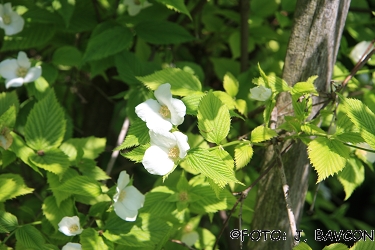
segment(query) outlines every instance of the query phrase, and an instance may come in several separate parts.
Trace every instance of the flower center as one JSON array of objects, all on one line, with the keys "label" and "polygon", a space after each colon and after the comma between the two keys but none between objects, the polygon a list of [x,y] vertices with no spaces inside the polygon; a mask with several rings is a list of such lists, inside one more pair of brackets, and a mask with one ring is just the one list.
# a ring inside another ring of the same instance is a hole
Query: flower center
[{"label": "flower center", "polygon": [[140,5],[141,4],[140,0],[134,0],[134,4],[136,5]]},{"label": "flower center", "polygon": [[179,148],[176,146],[174,147],[169,150],[168,157],[173,160],[176,160],[179,156],[179,152],[180,154]]},{"label": "flower center", "polygon": [[3,22],[5,25],[9,25],[11,22],[11,17],[8,15],[6,14],[2,16]]},{"label": "flower center", "polygon": [[188,196],[187,192],[183,191],[184,192],[179,193],[179,199],[182,203],[183,202],[188,200]]},{"label": "flower center", "polygon": [[117,199],[121,202],[125,199],[126,195],[126,192],[123,190],[122,189],[119,195],[119,199]]},{"label": "flower center", "polygon": [[159,112],[163,118],[171,118],[171,113],[167,106],[166,105],[162,105],[159,111]]},{"label": "flower center", "polygon": [[21,78],[25,77],[28,71],[28,69],[21,67],[19,67],[18,69],[17,67],[16,74],[18,77],[23,77]]},{"label": "flower center", "polygon": [[77,224],[74,224],[70,226],[69,229],[70,232],[73,233],[79,230],[79,228]]}]

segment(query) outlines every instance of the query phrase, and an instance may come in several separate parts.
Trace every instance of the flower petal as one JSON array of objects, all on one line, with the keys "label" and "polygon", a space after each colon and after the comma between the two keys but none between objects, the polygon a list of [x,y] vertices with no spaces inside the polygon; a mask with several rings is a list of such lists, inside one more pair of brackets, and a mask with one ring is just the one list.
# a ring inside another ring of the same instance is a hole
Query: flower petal
[{"label": "flower petal", "polygon": [[24,83],[27,83],[32,82],[38,79],[41,75],[42,71],[41,72],[41,67],[39,66],[35,67],[33,67],[28,70],[28,72],[24,78]]},{"label": "flower petal", "polygon": [[145,200],[145,196],[137,189],[133,186],[129,186],[124,189],[125,194],[125,198],[124,199],[121,203],[128,209],[133,210],[137,210],[144,206],[143,205]]},{"label": "flower petal", "polygon": [[144,121],[146,122],[146,126],[150,129],[161,129],[169,131],[172,127],[172,125],[169,121],[164,119],[160,114],[159,111],[161,107],[159,103],[155,100],[151,99],[149,99],[135,107],[135,111],[138,117],[139,117]]},{"label": "flower petal", "polygon": [[117,187],[119,190],[123,190],[129,183],[129,176],[126,171],[121,171],[121,172],[118,179],[117,183]]},{"label": "flower petal", "polygon": [[261,101],[265,101],[267,100],[271,97],[272,93],[271,89],[265,87],[261,85],[250,89],[251,95],[250,93],[250,98]]},{"label": "flower petal", "polygon": [[179,156],[182,160],[187,155],[187,151],[191,148],[190,147],[187,141],[188,141],[188,137],[184,134],[178,131],[176,131],[172,133],[175,137],[177,141],[177,143],[180,153],[179,152]]},{"label": "flower petal", "polygon": [[186,244],[186,245],[190,247],[194,245],[197,240],[199,239],[199,234],[195,231],[191,231],[193,232],[189,232],[182,235],[181,241]]},{"label": "flower petal", "polygon": [[171,107],[168,106],[169,109],[171,113],[171,123],[175,125],[179,125],[183,123],[184,119],[184,117],[186,114],[186,107],[184,103],[180,100],[178,99],[172,98],[171,103]]},{"label": "flower petal", "polygon": [[18,65],[24,68],[29,69],[31,65],[31,63],[25,52],[21,51],[18,54],[17,61]]},{"label": "flower petal", "polygon": [[160,129],[158,130],[150,130],[149,133],[150,137],[151,145],[155,145],[162,148],[164,151],[168,152],[170,148],[171,148],[177,145],[176,139],[174,135],[171,133],[170,132]]},{"label": "flower petal", "polygon": [[7,89],[11,87],[19,87],[23,85],[24,81],[24,79],[20,77],[19,78],[15,78],[6,80],[6,87]]},{"label": "flower petal", "polygon": [[[68,236],[73,236],[79,234],[84,230],[80,228],[80,224],[79,219],[77,216],[69,217],[65,216],[58,224],[59,228],[58,230],[64,234]],[[76,231],[72,232],[70,231],[70,227],[73,226],[73,225],[78,227]]]},{"label": "flower petal", "polygon": [[168,153],[162,150],[160,147],[156,146],[150,146],[146,151],[143,158],[142,163],[147,171],[151,174],[158,175],[164,175],[168,173],[172,170],[174,166],[174,162],[168,157]]},{"label": "flower petal", "polygon": [[71,242],[67,243],[67,244],[63,246],[62,250],[81,250],[82,248],[81,244],[77,243],[74,243]]},{"label": "flower petal", "polygon": [[167,83],[160,85],[154,92],[154,94],[159,103],[163,105],[170,106],[171,104],[172,97],[171,90],[171,85],[168,83]]},{"label": "flower petal", "polygon": [[126,221],[135,221],[138,214],[138,210],[130,210],[125,207],[121,202],[116,202],[114,205],[114,210],[117,215],[122,219]]},{"label": "flower petal", "polygon": [[16,59],[6,59],[0,63],[0,75],[4,78],[8,79],[17,78],[16,72],[18,68],[19,67]]},{"label": "flower petal", "polygon": [[4,25],[3,27],[5,31],[5,34],[9,36],[16,34],[22,31],[24,26],[24,19],[17,14],[16,13],[12,13],[11,17],[12,19],[12,23],[8,25]]}]

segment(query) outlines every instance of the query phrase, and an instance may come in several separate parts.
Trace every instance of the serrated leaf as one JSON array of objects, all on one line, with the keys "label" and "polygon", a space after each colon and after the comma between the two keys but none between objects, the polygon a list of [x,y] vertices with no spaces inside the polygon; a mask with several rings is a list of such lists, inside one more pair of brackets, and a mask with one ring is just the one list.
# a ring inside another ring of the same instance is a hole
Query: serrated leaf
[{"label": "serrated leaf", "polygon": [[253,155],[253,149],[250,143],[243,143],[236,146],[234,152],[235,162],[236,170],[238,170],[242,168],[247,165],[250,161]]},{"label": "serrated leaf", "polygon": [[0,233],[9,233],[18,227],[18,222],[17,217],[12,214],[5,211],[0,210]]},{"label": "serrated leaf", "polygon": [[106,143],[106,138],[99,138],[91,136],[90,137],[84,138],[75,138],[67,140],[66,142],[73,145],[77,148],[79,148],[83,150],[83,156],[81,157],[88,159],[95,159],[104,151]]},{"label": "serrated leaf", "polygon": [[36,150],[46,150],[50,148],[58,147],[61,143],[63,139],[66,127],[66,122],[64,118],[64,114],[63,110],[57,101],[54,92],[51,90],[42,100],[35,104],[28,117],[25,127],[25,137],[27,145]]},{"label": "serrated leaf", "polygon": [[47,172],[47,181],[54,196],[56,200],[58,207],[61,203],[61,202],[72,196],[72,195],[73,194],[62,191],[56,190],[55,188],[59,187],[62,183],[74,177],[79,176],[77,172],[76,171],[72,169],[68,169],[62,178],[50,172]]},{"label": "serrated leaf", "polygon": [[316,125],[311,123],[307,124],[305,124],[301,125],[301,131],[304,132],[309,135],[320,135],[325,136],[327,133]]},{"label": "serrated leaf", "polygon": [[360,101],[355,99],[347,98],[342,97],[344,96],[339,95],[340,99],[344,103],[345,107],[345,111],[350,119],[355,125],[358,129],[363,139],[373,148],[375,148],[375,114],[364,104]]},{"label": "serrated leaf", "polygon": [[27,194],[32,193],[34,189],[26,186],[22,177],[18,175],[14,174],[1,174],[0,177],[0,202],[3,202],[7,200],[12,199],[18,196]]},{"label": "serrated leaf", "polygon": [[225,92],[221,91],[213,91],[213,94],[221,100],[223,104],[225,104],[229,110],[231,110],[235,109],[235,101],[230,95]]},{"label": "serrated leaf", "polygon": [[4,114],[12,105],[14,105],[17,113],[19,110],[19,101],[15,90],[11,92],[4,92],[0,93],[0,115]]},{"label": "serrated leaf", "polygon": [[364,140],[361,136],[360,133],[356,132],[346,132],[344,133],[335,135],[335,138],[340,141],[342,142],[356,144],[364,142]]},{"label": "serrated leaf", "polygon": [[295,94],[299,96],[305,94],[311,94],[318,95],[318,93],[313,83],[316,79],[319,76],[310,76],[306,82],[298,82],[293,86],[292,90],[292,94]]},{"label": "serrated leaf", "polygon": [[99,196],[102,192],[99,183],[86,176],[77,176],[68,180],[61,185],[55,188],[50,188],[53,190],[62,191],[67,193],[85,196],[91,197],[95,197]]},{"label": "serrated leaf", "polygon": [[221,159],[222,159],[224,163],[225,163],[229,170],[233,170],[234,168],[234,161],[230,154],[225,150],[222,148],[218,148],[220,149],[215,149],[210,151],[211,153],[217,156]]},{"label": "serrated leaf", "polygon": [[231,97],[235,97],[237,95],[239,88],[239,83],[237,79],[229,72],[227,72],[224,77],[223,84],[223,86],[225,90]]},{"label": "serrated leaf", "polygon": [[39,230],[37,230],[34,226],[30,225],[25,225],[17,229],[15,233],[16,239],[21,245],[27,249],[31,249],[35,250],[40,249],[40,246],[44,245],[45,241],[42,235]]},{"label": "serrated leaf", "polygon": [[133,36],[131,32],[128,28],[121,26],[113,26],[108,29],[98,34],[94,35],[94,34],[90,37],[85,54],[84,53],[83,61],[87,62],[93,60],[98,60],[115,54],[129,47],[133,39]]},{"label": "serrated leaf", "polygon": [[251,132],[251,142],[256,143],[269,140],[270,139],[276,136],[278,136],[277,135],[276,131],[273,130],[262,125],[257,127]]},{"label": "serrated leaf", "polygon": [[141,144],[145,144],[149,142],[150,141],[150,137],[148,131],[148,127],[147,129],[146,123],[139,119],[138,119],[133,123],[131,124],[129,130],[125,139],[123,143],[114,149],[114,151],[129,148],[140,145]]},{"label": "serrated leaf", "polygon": [[165,5],[167,8],[172,9],[178,12],[182,13],[186,15],[191,19],[193,19],[192,18],[184,2],[184,0],[157,0],[157,2],[159,2]]},{"label": "serrated leaf", "polygon": [[11,105],[4,113],[0,115],[0,132],[5,127],[6,127],[11,130],[14,126],[16,121],[16,109],[14,105]]},{"label": "serrated leaf", "polygon": [[186,96],[181,99],[184,103],[186,107],[186,114],[193,115],[197,115],[198,106],[203,96],[205,96],[205,94],[201,92],[196,92],[196,93]]},{"label": "serrated leaf", "polygon": [[80,235],[80,244],[82,245],[82,249],[87,249],[104,250],[108,250],[113,249],[113,245],[113,243],[109,243],[112,245],[112,247],[109,247],[104,241],[103,237],[99,236],[98,232],[95,229],[91,228],[86,228]]},{"label": "serrated leaf", "polygon": [[74,216],[75,214],[75,205],[72,199],[67,199],[63,201],[58,204],[55,197],[54,196],[50,196],[46,198],[45,198],[42,206],[43,214],[45,215],[47,219],[55,229],[57,232],[58,228],[58,223],[61,221],[63,217],[68,216]]},{"label": "serrated leaf", "polygon": [[59,48],[53,53],[52,60],[52,62],[57,65],[72,66],[80,67],[82,58],[82,54],[76,47],[70,46],[64,46]]},{"label": "serrated leaf", "polygon": [[30,22],[30,26],[26,28],[21,32],[15,35],[9,36],[4,37],[4,40],[1,49],[2,52],[7,51],[16,51],[25,50],[31,48],[35,48],[47,44],[54,35],[56,30],[54,25],[41,23],[34,23]]},{"label": "serrated leaf", "polygon": [[200,103],[199,103],[197,116],[198,120],[198,127],[202,135],[207,141],[212,142],[218,144],[228,135],[230,128],[230,115],[227,107],[211,92],[202,98]]},{"label": "serrated leaf", "polygon": [[367,241],[362,240],[360,240],[356,242],[350,249],[351,250],[371,250],[375,248],[375,242],[371,240],[365,240]]},{"label": "serrated leaf", "polygon": [[171,93],[174,95],[185,96],[196,93],[198,91],[200,92],[202,88],[201,84],[197,77],[189,73],[177,68],[168,68],[158,71],[153,74],[146,76],[141,77],[137,77],[137,79],[145,84],[149,88],[152,90],[156,90],[159,86],[165,83],[170,83],[171,87]]},{"label": "serrated leaf", "polygon": [[187,30],[175,23],[170,22],[166,21],[156,20],[146,21],[140,22],[133,28],[138,36],[147,42],[154,44],[160,44],[164,45],[171,44],[178,44],[194,40],[195,39]]},{"label": "serrated leaf", "polygon": [[137,163],[138,163],[142,162],[143,158],[144,155],[146,150],[150,147],[150,146],[149,142],[148,144],[137,147],[131,151],[130,152],[122,153],[121,153],[124,157]]},{"label": "serrated leaf", "polygon": [[40,151],[36,154],[30,155],[29,159],[34,165],[38,167],[46,170],[58,175],[61,175],[68,169],[69,165],[69,160],[68,156],[64,154],[61,150],[52,148],[44,151]]},{"label": "serrated leaf", "polygon": [[269,75],[267,76],[261,68],[259,63],[258,62],[258,67],[261,77],[253,80],[253,83],[257,85],[262,85],[272,90],[272,92],[277,93],[283,92],[291,90],[291,86],[290,88],[287,83],[282,79],[274,75]]},{"label": "serrated leaf", "polygon": [[299,244],[293,247],[293,250],[312,250],[312,249],[309,245],[304,242],[300,242]]},{"label": "serrated leaf", "polygon": [[312,141],[308,145],[308,154],[311,162],[314,168],[318,174],[318,178],[317,183],[332,175],[339,172],[345,167],[350,151],[347,146],[340,142],[335,140],[331,140],[323,137],[319,137]]},{"label": "serrated leaf", "polygon": [[331,244],[327,246],[326,246],[321,250],[347,250],[349,249],[345,244],[341,243],[334,243],[332,244]]},{"label": "serrated leaf", "polygon": [[53,0],[52,5],[54,9],[58,12],[63,19],[65,23],[66,27],[68,27],[70,23],[70,20],[73,14],[75,5],[75,0]]},{"label": "serrated leaf", "polygon": [[230,182],[241,183],[235,178],[233,170],[229,169],[222,159],[217,156],[213,154],[209,151],[204,149],[194,149],[190,151],[185,160],[187,164],[194,169],[195,169],[201,173],[205,176],[212,179],[214,182],[222,188]]},{"label": "serrated leaf", "polygon": [[236,99],[235,104],[236,108],[240,114],[245,115],[243,116],[247,117],[248,110],[246,101],[242,99]]},{"label": "serrated leaf", "polygon": [[106,180],[111,178],[100,168],[101,167],[96,166],[96,162],[94,160],[88,159],[83,158],[78,162],[76,166],[77,166],[80,172],[86,174],[84,175],[95,180]]},{"label": "serrated leaf", "polygon": [[364,179],[365,171],[362,162],[354,158],[350,158],[347,160],[347,164],[345,167],[342,171],[338,173],[338,179],[343,186],[346,195],[344,200],[347,200],[351,195],[355,189],[363,183]]}]

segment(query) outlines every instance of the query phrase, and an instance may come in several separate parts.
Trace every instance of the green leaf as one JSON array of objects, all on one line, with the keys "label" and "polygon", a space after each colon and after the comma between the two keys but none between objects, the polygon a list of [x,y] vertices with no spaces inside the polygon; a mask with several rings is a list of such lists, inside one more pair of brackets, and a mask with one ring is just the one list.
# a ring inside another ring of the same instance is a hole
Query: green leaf
[{"label": "green leaf", "polygon": [[60,206],[61,202],[72,196],[72,195],[73,194],[62,191],[56,190],[55,188],[59,187],[61,184],[70,179],[74,177],[79,176],[77,172],[74,169],[70,168],[65,173],[62,178],[50,172],[47,172],[47,181],[54,196],[56,200],[58,206]]},{"label": "green leaf", "polygon": [[[113,243],[109,241],[105,241],[103,237],[99,236],[98,232],[95,229],[91,228],[86,228],[80,235],[80,244],[82,245],[82,249],[86,249],[105,250],[112,250],[113,248]],[[108,243],[112,246],[110,246],[105,243]]]},{"label": "green leaf", "polygon": [[90,137],[84,138],[75,138],[67,140],[66,143],[68,143],[75,146],[75,147],[83,150],[83,158],[90,159],[95,159],[104,151],[106,143],[106,138],[99,138],[91,136]]},{"label": "green leaf", "polygon": [[54,35],[55,33],[55,26],[50,24],[38,23],[30,23],[30,25],[21,32],[15,35],[9,36],[5,36],[1,50],[3,52],[8,51],[12,51],[27,50],[25,49],[40,47],[47,44]]},{"label": "green leaf", "polygon": [[364,139],[362,138],[360,133],[356,132],[346,132],[344,133],[343,133],[335,135],[335,138],[340,141],[345,143],[349,143],[356,144],[364,142]]},{"label": "green leaf", "polygon": [[196,92],[196,93],[186,96],[181,99],[184,103],[186,107],[186,114],[192,115],[196,116],[197,114],[198,106],[203,96],[205,96],[205,94],[201,92]]},{"label": "green leaf", "polygon": [[245,100],[241,99],[236,99],[236,103],[235,104],[236,108],[240,114],[245,115],[243,116],[247,117],[248,110],[247,106],[247,102]]},{"label": "green leaf", "polygon": [[277,132],[267,127],[265,127],[262,125],[261,125],[257,127],[251,132],[251,142],[256,143],[269,140],[270,139],[276,136],[277,136]]},{"label": "green leaf", "polygon": [[327,246],[326,246],[321,250],[347,250],[349,249],[345,244],[341,243],[334,243],[332,244],[331,244]]},{"label": "green leaf", "polygon": [[86,174],[84,175],[95,180],[106,180],[111,178],[100,168],[101,167],[96,166],[96,162],[93,160],[84,158],[79,161],[76,166],[77,166],[81,173],[82,173]]},{"label": "green leaf", "polygon": [[304,132],[309,135],[318,135],[325,136],[327,133],[316,125],[311,123],[309,123],[307,124],[301,125],[300,129],[301,127],[302,132]]},{"label": "green leaf", "polygon": [[318,76],[310,76],[306,82],[298,82],[293,86],[292,90],[292,94],[300,96],[304,94],[311,94],[318,95],[318,93],[316,89],[315,90],[314,82]]},{"label": "green leaf", "polygon": [[234,98],[230,96],[230,95],[225,92],[221,91],[213,91],[213,94],[221,100],[223,104],[225,104],[230,111],[233,111],[231,110],[235,109],[235,103],[236,105]]},{"label": "green leaf", "polygon": [[80,67],[82,58],[82,54],[76,47],[70,46],[62,46],[64,47],[59,47],[53,54],[52,58],[52,62],[57,65],[72,66]]},{"label": "green leaf", "polygon": [[40,101],[41,100],[48,94],[49,87],[50,87],[48,83],[44,77],[40,77],[33,82],[35,83],[30,83],[25,85],[26,88],[29,94],[29,96],[35,96],[36,100]]},{"label": "green leaf", "polygon": [[363,183],[364,179],[365,171],[362,162],[354,158],[350,158],[347,160],[347,164],[345,167],[342,171],[338,173],[338,179],[342,185],[343,185],[346,196],[345,195],[345,200],[347,200],[351,195],[355,189]]},{"label": "green leaf", "polygon": [[15,234],[17,242],[27,249],[31,249],[36,250],[40,249],[40,246],[44,245],[45,241],[41,233],[34,226],[30,225],[24,225],[16,230]]},{"label": "green leaf", "polygon": [[2,129],[2,128],[6,127],[9,129],[13,129],[14,126],[16,121],[16,109],[14,105],[11,105],[7,111],[6,111],[1,115],[0,116],[0,133]]},{"label": "green leaf", "polygon": [[40,168],[44,169],[53,173],[60,176],[64,174],[64,172],[68,169],[69,165],[69,160],[68,156],[64,154],[61,150],[52,148],[44,151],[39,150],[37,154],[35,154],[31,155],[29,159],[34,165]]},{"label": "green leaf", "polygon": [[22,177],[16,174],[1,174],[0,177],[0,202],[3,202],[7,200],[12,199],[18,196],[27,194],[32,193],[34,189],[26,186]]},{"label": "green leaf", "polygon": [[17,217],[10,213],[0,210],[0,233],[9,233],[18,227],[18,222]]},{"label": "green leaf", "polygon": [[62,191],[67,193],[85,196],[90,197],[95,197],[99,196],[102,192],[99,183],[86,176],[77,176],[68,180],[61,185],[55,188],[50,188],[53,190]]},{"label": "green leaf", "polygon": [[227,72],[224,77],[223,86],[225,90],[231,97],[235,97],[237,95],[239,88],[239,83],[237,79],[229,72]]},{"label": "green leaf", "polygon": [[165,5],[167,8],[172,9],[178,12],[182,13],[186,15],[191,19],[193,19],[192,18],[184,2],[184,0],[157,0],[157,2],[159,2]]},{"label": "green leaf", "polygon": [[114,151],[118,150],[122,150],[128,148],[129,148],[140,145],[141,144],[145,144],[149,142],[150,141],[150,137],[148,131],[148,127],[147,129],[146,123],[139,119],[138,119],[133,123],[131,124],[129,130],[125,139],[123,143],[114,149]]},{"label": "green leaf", "polygon": [[144,155],[146,150],[147,150],[150,146],[149,142],[148,144],[142,145],[138,147],[129,152],[124,153],[120,153],[126,158],[137,163],[138,163],[142,162],[143,158]]},{"label": "green leaf", "polygon": [[202,135],[207,141],[212,142],[218,144],[228,135],[230,128],[230,117],[228,109],[211,91],[206,96],[202,97],[201,102],[199,103],[197,116],[198,120],[198,127]]},{"label": "green leaf", "polygon": [[344,96],[339,95],[340,99],[344,103],[345,107],[345,111],[350,119],[355,125],[358,129],[363,139],[373,148],[375,148],[375,114],[364,104],[360,101],[355,99],[347,98],[342,97]]},{"label": "green leaf", "polygon": [[190,165],[194,169],[195,169],[201,173],[205,176],[212,179],[214,182],[222,188],[230,182],[241,183],[235,178],[233,170],[229,169],[222,159],[217,156],[209,151],[205,149],[196,148],[190,151],[185,160],[186,164]]},{"label": "green leaf", "polygon": [[64,112],[57,100],[53,91],[51,90],[42,100],[35,104],[28,117],[25,127],[25,137],[27,145],[36,150],[46,150],[50,148],[58,147],[61,143],[63,139],[66,127],[66,122],[64,118]]},{"label": "green leaf", "polygon": [[10,107],[14,105],[17,113],[19,110],[19,103],[16,91],[11,91],[13,92],[4,92],[0,93],[0,115],[3,115]]},{"label": "green leaf", "polygon": [[358,241],[349,249],[352,250],[370,250],[374,249],[375,245],[375,242],[371,240],[365,240],[367,241],[361,240],[359,241]]},{"label": "green leaf", "polygon": [[235,147],[234,154],[236,169],[237,170],[241,169],[249,163],[253,155],[253,149],[250,143],[241,143]]},{"label": "green leaf", "polygon": [[170,83],[171,87],[171,91],[173,95],[185,96],[196,93],[198,91],[200,92],[202,88],[201,84],[197,77],[189,73],[177,68],[168,68],[158,71],[153,74],[147,76],[141,77],[137,77],[137,79],[144,83],[146,86],[152,90],[156,90],[159,86],[165,83]]},{"label": "green leaf", "polygon": [[318,178],[317,183],[332,175],[339,172],[345,167],[350,151],[347,146],[340,142],[335,140],[331,140],[323,137],[319,137],[312,141],[308,145],[308,154],[311,162],[314,168],[318,174]]},{"label": "green leaf", "polygon": [[74,210],[75,206],[73,199],[67,199],[58,204],[55,197],[54,196],[50,196],[46,198],[45,198],[42,206],[43,214],[55,229],[57,232],[58,228],[58,224],[62,219],[63,217],[68,216],[72,216],[76,215]]},{"label": "green leaf", "polygon": [[133,36],[131,32],[128,28],[121,26],[113,26],[108,29],[98,34],[93,33],[89,40],[86,51],[84,55],[83,60],[84,61],[98,60],[115,54],[124,50],[130,46],[133,39]]},{"label": "green leaf", "polygon": [[66,27],[68,27],[70,23],[70,20],[73,14],[75,5],[75,0],[53,0],[52,5],[54,9],[58,12],[63,19],[65,23]]},{"label": "green leaf", "polygon": [[147,42],[154,44],[159,44],[163,45],[172,44],[178,44],[194,40],[195,38],[187,31],[182,27],[175,23],[169,22],[167,21],[153,20],[151,21],[144,21],[137,24],[134,28],[135,31],[138,36]]}]

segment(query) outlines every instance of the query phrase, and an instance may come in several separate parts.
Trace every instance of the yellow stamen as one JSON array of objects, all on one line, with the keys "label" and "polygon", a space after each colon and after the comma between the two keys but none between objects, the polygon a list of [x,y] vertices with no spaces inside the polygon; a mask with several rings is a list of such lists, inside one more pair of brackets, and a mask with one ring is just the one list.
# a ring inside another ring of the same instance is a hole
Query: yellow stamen
[{"label": "yellow stamen", "polygon": [[179,157],[179,152],[180,154],[179,148],[176,146],[174,147],[169,150],[168,157],[174,161]]},{"label": "yellow stamen", "polygon": [[124,200],[126,196],[126,192],[123,190],[122,189],[119,195],[118,201],[122,202]]},{"label": "yellow stamen", "polygon": [[78,225],[74,224],[70,226],[69,229],[70,232],[73,233],[79,230],[79,229]]},{"label": "yellow stamen", "polygon": [[5,15],[2,16],[3,22],[5,25],[9,25],[11,22],[11,17],[10,16],[5,14]]},{"label": "yellow stamen", "polygon": [[164,118],[171,118],[171,113],[167,106],[163,105],[162,105],[159,111],[159,112],[162,116]]},{"label": "yellow stamen", "polygon": [[19,77],[23,77],[21,78],[25,77],[28,71],[28,69],[21,67],[20,67],[16,70],[16,75]]}]

